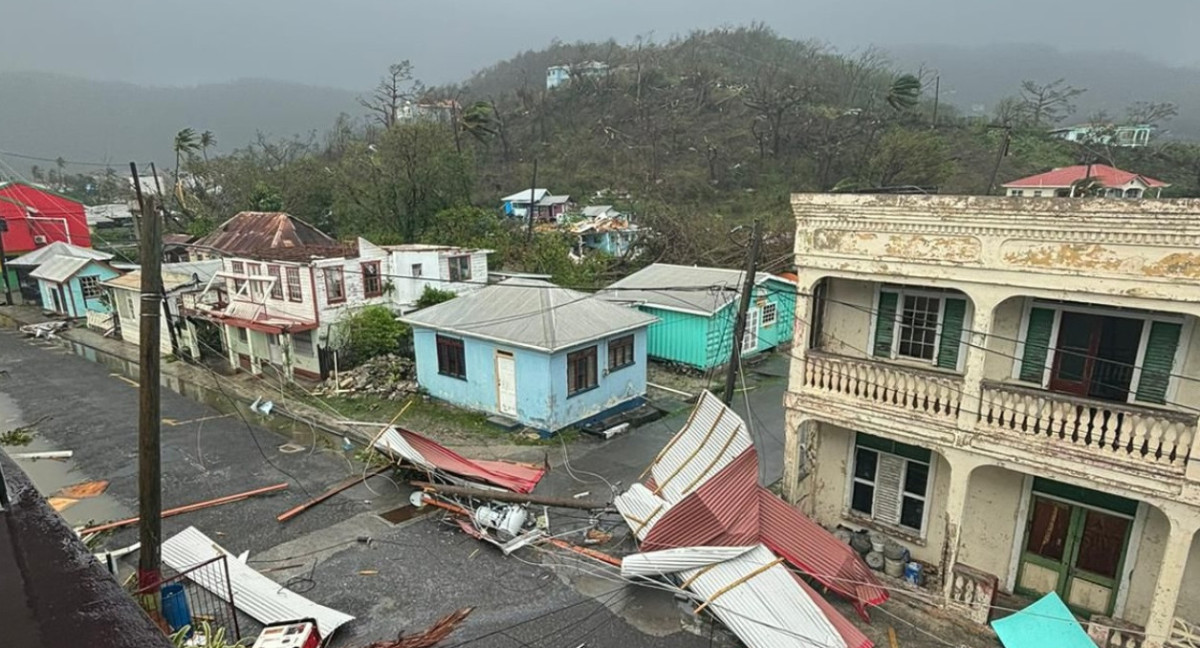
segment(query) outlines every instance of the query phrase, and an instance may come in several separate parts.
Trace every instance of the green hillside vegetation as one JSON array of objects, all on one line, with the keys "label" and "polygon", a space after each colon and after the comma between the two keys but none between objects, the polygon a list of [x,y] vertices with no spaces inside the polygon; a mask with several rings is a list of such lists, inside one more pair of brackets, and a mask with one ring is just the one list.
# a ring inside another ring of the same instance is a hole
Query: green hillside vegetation
[{"label": "green hillside vegetation", "polygon": [[[930,76],[919,70],[895,69],[875,50],[848,57],[820,45],[781,38],[762,25],[697,33],[665,43],[555,44],[543,51],[528,52],[483,71],[461,86],[423,88],[405,63],[392,66],[377,90],[363,93],[364,116],[341,116],[321,138],[264,139],[226,156],[207,156],[197,142],[177,144],[180,172],[193,178],[176,197],[174,209],[192,232],[201,233],[241,209],[284,209],[343,239],[361,234],[379,242],[421,241],[480,246],[498,250],[493,262],[513,269],[549,273],[568,285],[592,287],[631,264],[655,261],[729,266],[739,264],[744,248],[730,230],[760,217],[768,230],[763,260],[775,271],[788,266],[794,228],[787,202],[791,192],[907,187],[946,193],[985,194],[995,173],[998,182],[1081,161],[1105,162],[1174,183],[1168,195],[1200,196],[1200,148],[1179,141],[1137,150],[1086,146],[1049,139],[1045,129],[1069,117],[1082,90],[1050,78],[1015,87],[991,119],[966,119],[944,104],[935,107]],[[552,233],[531,233],[498,217],[500,197],[530,186],[537,162],[537,186],[572,195],[577,202],[613,204],[632,213],[654,233],[644,254],[635,259],[600,259],[577,265],[567,258],[568,238]],[[406,99],[456,100],[460,108],[442,122],[391,123],[390,108]],[[567,85],[546,91],[545,70],[549,65],[602,62],[607,68],[597,74],[575,74]],[[1173,109],[1161,106],[1156,118],[1169,119]]]}]

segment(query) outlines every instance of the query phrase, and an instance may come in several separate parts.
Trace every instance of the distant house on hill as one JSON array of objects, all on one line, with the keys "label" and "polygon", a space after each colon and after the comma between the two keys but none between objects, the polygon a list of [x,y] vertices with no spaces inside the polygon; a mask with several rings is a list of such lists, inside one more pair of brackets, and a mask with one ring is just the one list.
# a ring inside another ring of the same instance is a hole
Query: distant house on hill
[{"label": "distant house on hill", "polygon": [[1073,189],[1077,194],[1080,190],[1079,183],[1090,179],[1103,190],[1106,197],[1129,198],[1144,198],[1152,190],[1157,198],[1163,189],[1171,185],[1162,181],[1102,164],[1065,166],[1064,167],[1005,183],[1006,195],[1013,197],[1071,197]]},{"label": "distant house on hill", "polygon": [[338,246],[338,242],[309,223],[284,212],[260,212],[248,211],[239,213],[218,226],[214,231],[192,243],[190,256],[195,260],[223,256],[262,255],[271,250],[297,250],[307,247],[329,248]]},{"label": "distant house on hill", "polygon": [[523,190],[512,194],[501,199],[502,207],[507,216],[523,219],[528,217],[531,202],[533,206],[534,221],[559,221],[570,207],[570,195],[554,195],[544,188],[534,188]]},{"label": "distant house on hill", "polygon": [[593,77],[600,76],[609,71],[610,67],[607,63],[595,61],[586,61],[581,63],[570,65],[557,65],[548,67],[546,75],[546,89],[554,89],[567,83],[574,77]]},{"label": "distant house on hill", "polygon": [[1069,141],[1081,142],[1123,147],[1142,147],[1147,146],[1155,130],[1154,126],[1148,124],[1132,125],[1117,125],[1086,124],[1069,127],[1057,128],[1049,132],[1052,137]]},{"label": "distant house on hill", "polygon": [[431,122],[446,124],[452,123],[460,110],[459,104],[452,99],[437,101],[426,101],[418,102],[406,101],[396,109],[396,122],[401,123]]},{"label": "distant house on hill", "polygon": [[[699,369],[707,369],[728,363],[732,354],[732,341],[743,279],[743,271],[720,268],[653,264],[612,284],[597,294],[600,299],[634,307],[657,318],[648,330],[648,356],[662,361],[677,363]],[[740,348],[741,356],[747,357],[790,342],[792,337],[796,295],[796,284],[781,276],[758,272]]]}]

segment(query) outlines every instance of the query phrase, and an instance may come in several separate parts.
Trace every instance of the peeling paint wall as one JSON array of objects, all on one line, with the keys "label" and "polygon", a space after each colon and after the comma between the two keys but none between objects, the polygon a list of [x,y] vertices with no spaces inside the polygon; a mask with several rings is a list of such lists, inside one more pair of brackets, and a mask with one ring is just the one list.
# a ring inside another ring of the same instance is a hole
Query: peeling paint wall
[{"label": "peeling paint wall", "polygon": [[[986,344],[988,351],[985,358],[984,379],[997,381],[1011,379],[1014,361],[1017,351],[1021,324],[1025,308],[1025,298],[1011,298],[1001,303],[993,312],[991,335],[987,340]],[[968,351],[979,351],[977,348]]]},{"label": "peeling paint wall", "polygon": [[870,348],[870,332],[872,317],[871,313],[875,307],[876,284],[872,282],[856,281],[831,278],[827,284],[827,297],[824,309],[823,330],[825,334],[821,342],[821,349],[828,351],[853,357],[867,357],[864,351]]},{"label": "peeling paint wall", "polygon": [[1025,477],[1020,473],[993,466],[983,466],[972,472],[960,538],[959,562],[982,571],[998,576],[1002,588],[1008,576],[1014,537],[1025,525],[1017,519]]},{"label": "peeling paint wall", "polygon": [[1127,620],[1140,625],[1145,623],[1149,615],[1152,598],[1162,566],[1162,560],[1169,533],[1169,521],[1163,513],[1154,507],[1148,507],[1144,529],[1140,539],[1136,557],[1131,552],[1126,559],[1136,561],[1131,576],[1125,610],[1121,616]]}]

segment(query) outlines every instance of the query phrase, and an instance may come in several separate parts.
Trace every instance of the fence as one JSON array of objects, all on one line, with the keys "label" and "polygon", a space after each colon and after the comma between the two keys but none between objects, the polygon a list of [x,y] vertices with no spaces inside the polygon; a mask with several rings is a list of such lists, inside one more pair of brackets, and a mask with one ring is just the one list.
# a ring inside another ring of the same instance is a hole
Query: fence
[{"label": "fence", "polygon": [[[179,572],[166,569],[160,582],[134,590],[134,596],[154,622],[168,634],[173,634],[184,626],[190,626],[193,633],[201,633],[206,626],[214,632],[224,628],[226,641],[235,642],[242,639],[225,556],[219,556]],[[205,645],[205,642],[198,641],[193,645]]]}]

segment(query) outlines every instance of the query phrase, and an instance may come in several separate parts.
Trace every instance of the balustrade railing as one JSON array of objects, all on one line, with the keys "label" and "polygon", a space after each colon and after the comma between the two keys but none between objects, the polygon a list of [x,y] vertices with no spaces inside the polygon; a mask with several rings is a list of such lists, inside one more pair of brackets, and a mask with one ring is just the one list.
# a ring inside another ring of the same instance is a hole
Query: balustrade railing
[{"label": "balustrade railing", "polygon": [[953,420],[958,416],[961,403],[961,378],[939,372],[869,360],[830,355],[811,349],[807,358],[804,379],[804,388],[831,396],[856,400],[869,404],[900,409],[942,419]]}]

